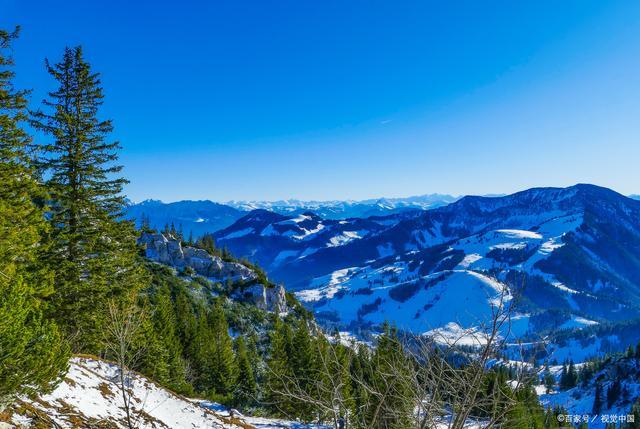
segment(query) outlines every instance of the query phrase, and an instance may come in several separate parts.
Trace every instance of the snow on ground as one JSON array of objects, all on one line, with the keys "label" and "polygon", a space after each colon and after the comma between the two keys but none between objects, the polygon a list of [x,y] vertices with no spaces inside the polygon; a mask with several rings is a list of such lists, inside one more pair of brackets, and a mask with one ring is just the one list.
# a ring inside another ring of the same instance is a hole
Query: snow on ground
[{"label": "snow on ground", "polygon": [[326,247],[335,247],[343,245],[348,243],[354,240],[359,239],[369,234],[369,231],[365,230],[359,231],[344,231],[343,233],[330,238],[329,242]]},{"label": "snow on ground", "polygon": [[442,327],[431,330],[423,334],[424,335],[430,337],[437,343],[447,346],[482,346],[487,344],[487,338],[486,334],[473,327],[465,329],[453,321]]},{"label": "snow on ground", "polygon": [[[393,321],[398,328],[416,333],[423,333],[443,327],[452,322],[465,329],[477,326],[487,321],[505,286],[492,278],[480,273],[467,270],[440,272],[420,277],[410,270],[405,262],[397,261],[391,264],[377,268],[367,267],[359,269],[355,268],[336,271],[330,275],[316,279],[310,289],[297,292],[296,296],[302,301],[314,304],[315,311],[334,313],[345,325],[358,320],[380,324],[386,321]],[[525,318],[520,323],[519,330],[526,331],[529,320]]]},{"label": "snow on ground", "polygon": [[219,415],[229,418],[233,416],[240,419],[258,429],[329,429],[329,427],[321,425],[308,425],[297,422],[290,421],[279,419],[273,419],[261,417],[252,417],[243,415],[235,410],[231,411],[220,404],[208,401],[195,401],[201,406],[207,409],[214,411]]},{"label": "snow on ground", "polygon": [[273,261],[271,266],[275,267],[279,265],[286,260],[290,258],[296,257],[298,255],[299,251],[295,250],[284,250],[280,252],[279,253]]},{"label": "snow on ground", "polygon": [[225,236],[220,238],[220,240],[224,240],[242,237],[250,234],[254,233],[254,229],[253,227],[249,227],[244,229],[232,232]]},{"label": "snow on ground", "polygon": [[598,322],[581,317],[572,315],[570,319],[563,323],[558,329],[566,329],[581,328],[598,324]]},{"label": "snow on ground", "polygon": [[[95,358],[85,357],[75,357],[71,359],[69,371],[53,392],[31,400],[23,398],[22,403],[39,411],[61,428],[92,427],[107,422],[120,428],[125,428],[125,414],[122,404],[121,394],[117,384],[119,372],[116,365]],[[253,426],[257,428],[310,428],[314,426],[304,426],[297,423],[275,420],[246,417],[236,414],[232,420],[227,412],[221,412],[210,407],[203,406],[201,401],[188,399],[164,389],[141,375],[136,374],[131,384],[137,427],[141,429],[162,428],[170,429],[217,428],[239,429]],[[32,421],[28,416],[15,413],[12,417],[13,424],[20,428],[29,428]]]},{"label": "snow on ground", "polygon": [[[595,390],[593,386],[586,388],[579,386],[566,391],[555,391],[548,394],[545,393],[540,395],[540,401],[543,406],[562,406],[566,411],[567,415],[576,416],[587,416],[589,420],[589,429],[596,429],[605,428],[607,423],[612,423],[614,418],[616,423],[620,423],[621,416],[626,419],[630,412],[631,405],[618,402],[609,407],[607,405],[606,394],[603,394],[603,401],[602,408],[599,413],[594,413],[593,408],[595,397]],[[636,398],[640,397],[640,383],[626,381],[625,387],[629,393],[629,398]],[[604,384],[604,391],[606,392],[608,382]]]}]

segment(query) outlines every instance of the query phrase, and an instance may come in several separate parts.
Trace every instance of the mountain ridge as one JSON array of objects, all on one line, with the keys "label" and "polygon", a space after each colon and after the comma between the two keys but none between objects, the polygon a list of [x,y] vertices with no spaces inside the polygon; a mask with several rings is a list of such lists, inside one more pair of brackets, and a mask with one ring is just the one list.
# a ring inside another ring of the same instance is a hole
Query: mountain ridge
[{"label": "mountain ridge", "polygon": [[[620,322],[640,317],[640,222],[640,203],[610,189],[588,184],[578,184],[567,188],[533,188],[503,197],[466,196],[449,205],[429,210],[366,219],[366,228],[352,219],[334,225],[325,220],[312,222],[317,230],[311,236],[296,233],[289,237],[265,238],[264,231],[278,230],[278,224],[299,225],[294,216],[280,217],[273,223],[267,222],[252,230],[250,218],[244,220],[242,233],[233,225],[214,235],[219,244],[242,256],[259,259],[272,278],[298,293],[319,319],[354,328],[380,323],[385,318],[425,332],[427,320],[438,321],[431,329],[439,329],[447,320],[433,316],[439,302],[458,288],[492,287],[494,280],[508,288],[511,294],[519,299],[519,335],[530,331],[543,332],[560,325],[573,330],[603,322]],[[479,298],[467,303],[454,293],[450,300],[451,323],[457,317],[463,318],[467,307],[481,309],[485,306]],[[367,233],[356,233],[359,225]]]}]

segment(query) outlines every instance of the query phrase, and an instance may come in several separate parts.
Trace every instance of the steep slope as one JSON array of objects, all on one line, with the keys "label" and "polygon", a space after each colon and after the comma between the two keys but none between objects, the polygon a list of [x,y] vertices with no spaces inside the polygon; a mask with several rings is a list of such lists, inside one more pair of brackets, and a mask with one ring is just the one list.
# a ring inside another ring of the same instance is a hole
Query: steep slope
[{"label": "steep slope", "polygon": [[128,205],[125,212],[125,219],[136,220],[136,226],[140,227],[143,220],[147,220],[151,228],[160,230],[166,225],[174,224],[177,229],[181,227],[185,238],[192,234],[195,239],[205,234],[214,232],[230,225],[245,214],[245,212],[229,206],[208,201],[182,201],[170,203],[165,203],[155,200],[147,200],[140,203]]},{"label": "steep slope", "polygon": [[[91,357],[74,357],[70,363],[70,370],[64,379],[53,392],[32,399],[24,398],[7,412],[7,420],[17,427],[60,428],[97,427],[126,428],[125,411],[122,404],[121,391],[118,386],[119,370],[117,366],[111,363]],[[152,428],[157,429],[226,428],[230,429],[271,428],[311,428],[316,426],[304,426],[297,423],[270,419],[245,417],[236,412],[233,417],[220,407],[205,401],[189,399],[164,389],[142,375],[134,374],[130,386],[136,427],[141,429]]]},{"label": "steep slope", "polygon": [[262,272],[256,267],[249,267],[238,261],[233,259],[224,260],[219,256],[209,254],[206,250],[189,246],[184,246],[180,240],[174,237],[160,233],[143,233],[138,241],[148,260],[172,267],[189,279],[193,279],[191,272],[199,280],[209,285],[225,285],[225,289],[217,292],[245,302],[250,302],[260,309],[275,312],[279,314],[288,312],[289,308],[285,291],[282,286],[269,283]]},{"label": "steep slope", "polygon": [[[566,415],[571,415],[573,422],[578,424],[586,422],[583,417],[587,416],[588,428],[604,428],[613,423],[617,427],[628,422],[637,424],[640,417],[640,355],[636,352],[631,354],[607,356],[603,359],[577,365],[580,380],[575,387],[562,391],[555,386],[551,391],[540,396],[540,400],[543,405],[549,407],[559,406],[564,408]],[[556,384],[559,384],[562,366],[552,368]]]}]

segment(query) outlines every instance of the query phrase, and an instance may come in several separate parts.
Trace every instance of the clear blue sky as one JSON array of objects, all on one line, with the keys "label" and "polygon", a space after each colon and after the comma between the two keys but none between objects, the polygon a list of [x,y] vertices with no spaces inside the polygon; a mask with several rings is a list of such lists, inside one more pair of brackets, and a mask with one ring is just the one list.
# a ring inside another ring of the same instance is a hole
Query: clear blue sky
[{"label": "clear blue sky", "polygon": [[569,0],[565,1],[297,1],[40,1],[0,0],[0,27],[23,26],[22,38],[14,47],[20,86],[34,88],[34,106],[53,85],[43,68],[43,58],[59,59],[64,46],[82,44],[91,63],[102,75],[107,97],[103,113],[114,120],[127,176],[132,181],[126,190],[131,199],[159,198],[168,201],[183,199],[319,199],[403,196],[436,192],[456,194],[506,193],[534,186],[563,186],[585,181],[611,187],[623,193],[640,193],[640,1]]}]

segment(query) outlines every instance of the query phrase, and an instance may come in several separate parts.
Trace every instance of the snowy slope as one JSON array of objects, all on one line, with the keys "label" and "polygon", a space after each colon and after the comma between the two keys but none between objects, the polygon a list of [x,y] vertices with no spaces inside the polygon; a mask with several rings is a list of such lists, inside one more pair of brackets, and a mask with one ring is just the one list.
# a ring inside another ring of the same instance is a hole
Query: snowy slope
[{"label": "snowy slope", "polygon": [[335,220],[325,219],[311,212],[306,212],[294,215],[283,215],[258,208],[238,220],[232,225],[213,234],[218,246],[227,248],[235,255],[248,257],[269,271],[304,259],[323,249],[338,248],[377,234],[391,227],[412,214],[408,213],[379,218]]},{"label": "snowy slope", "polygon": [[491,305],[497,303],[505,286],[483,274],[468,270],[458,270],[444,271],[416,278],[416,273],[412,271],[402,262],[380,268],[366,267],[351,275],[344,271],[333,273],[326,283],[321,279],[322,287],[297,292],[296,296],[302,301],[312,305],[320,318],[330,317],[347,325],[357,322],[362,325],[368,323],[379,325],[388,320],[393,321],[398,328],[418,333],[422,333],[454,323],[459,327],[466,328],[477,326],[487,321],[491,315]]},{"label": "snowy slope", "polygon": [[[60,384],[53,392],[31,400],[23,398],[22,405],[17,407],[18,411],[14,410],[11,421],[19,427],[29,427],[37,422],[43,425],[37,427],[88,427],[107,423],[125,429],[125,415],[119,390],[117,386],[118,370],[115,365],[91,357],[75,357],[71,359],[69,372]],[[136,375],[133,380],[132,387],[137,425],[140,429],[151,428],[191,429],[196,428],[227,428],[231,429],[264,428],[312,428],[297,423],[260,418],[245,417],[235,412],[233,419],[226,410],[205,401],[191,400],[164,389],[142,376]],[[36,415],[42,416],[37,421]]]},{"label": "snowy slope", "polygon": [[[555,389],[547,393],[541,385],[540,394],[540,401],[545,407],[562,406],[568,415],[577,416],[584,422],[584,415],[589,417],[589,428],[605,428],[607,423],[624,423],[622,419],[626,420],[631,413],[631,408],[636,401],[640,400],[640,360],[636,358],[631,358],[620,356],[614,356],[607,359],[602,366],[587,383],[579,383],[576,387],[563,391]],[[619,380],[621,387],[621,392],[619,396],[613,403],[609,404],[607,400],[607,392],[615,380]],[[594,410],[594,403],[596,396],[596,384],[601,386],[601,410]],[[558,383],[562,366],[551,367],[553,375]],[[582,365],[578,364],[577,369]]]},{"label": "snowy slope", "polygon": [[[471,315],[480,321],[485,317],[491,298],[477,293],[486,289],[486,281],[469,287],[471,276],[500,284],[518,297],[512,334],[524,337],[540,338],[566,331],[575,333],[602,324],[626,323],[640,317],[640,203],[609,190],[589,185],[578,185],[564,189],[550,188],[534,189],[500,198],[466,197],[450,205],[398,221],[389,228],[337,248],[320,249],[307,258],[277,267],[272,273],[279,280],[298,289],[298,297],[314,310],[320,320],[352,329],[375,325],[385,319],[399,326],[420,333],[449,326],[456,329],[470,328]],[[566,337],[558,344],[548,347],[554,356],[566,356],[572,353],[585,357],[625,346],[626,341],[612,342],[616,335],[603,332],[603,338],[590,338],[582,353],[577,353],[585,339],[571,341]],[[448,303],[444,318],[436,299]]]}]

